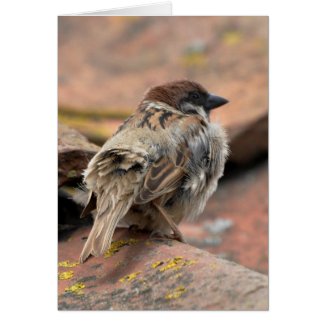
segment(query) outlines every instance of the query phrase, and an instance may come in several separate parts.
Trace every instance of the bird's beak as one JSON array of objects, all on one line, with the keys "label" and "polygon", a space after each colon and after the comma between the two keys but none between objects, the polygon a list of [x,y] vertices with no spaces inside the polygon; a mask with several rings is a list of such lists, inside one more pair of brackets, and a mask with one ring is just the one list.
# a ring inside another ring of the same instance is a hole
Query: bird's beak
[{"label": "bird's beak", "polygon": [[220,97],[215,95],[209,94],[206,104],[205,108],[208,110],[209,110],[220,107],[221,106],[229,102],[227,99]]}]

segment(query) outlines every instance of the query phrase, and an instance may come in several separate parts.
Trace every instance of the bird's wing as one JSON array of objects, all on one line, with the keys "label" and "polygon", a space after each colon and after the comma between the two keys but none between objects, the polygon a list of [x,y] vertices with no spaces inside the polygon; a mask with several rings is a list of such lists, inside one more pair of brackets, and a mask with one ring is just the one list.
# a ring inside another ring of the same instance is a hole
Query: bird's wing
[{"label": "bird's wing", "polygon": [[163,110],[156,113],[152,113],[146,121],[148,122],[146,127],[157,130],[167,128],[180,140],[176,146],[176,151],[168,156],[163,156],[159,159],[149,168],[144,180],[143,187],[135,199],[135,204],[143,204],[156,199],[163,195],[174,191],[181,186],[182,182],[187,175],[188,166],[197,150],[195,148],[202,142],[204,131],[206,124],[202,119],[195,116],[180,114],[176,114]]},{"label": "bird's wing", "polygon": [[97,199],[97,212],[92,229],[85,244],[80,257],[80,262],[85,261],[90,254],[95,256],[102,255],[109,246],[115,229],[120,219],[124,217],[133,203],[139,187],[143,180],[143,176],[148,164],[147,152],[140,148],[120,147],[117,148],[100,151],[90,162],[85,174],[85,181],[88,187],[92,189],[96,193]]},{"label": "bird's wing", "polygon": [[188,155],[187,150],[177,150],[174,160],[169,157],[165,156],[162,157],[152,164],[147,173],[145,177],[143,186],[138,194],[135,199],[135,204],[143,204],[153,200],[165,194],[175,191],[181,184],[182,180],[186,174],[185,171],[185,167],[189,159]]}]

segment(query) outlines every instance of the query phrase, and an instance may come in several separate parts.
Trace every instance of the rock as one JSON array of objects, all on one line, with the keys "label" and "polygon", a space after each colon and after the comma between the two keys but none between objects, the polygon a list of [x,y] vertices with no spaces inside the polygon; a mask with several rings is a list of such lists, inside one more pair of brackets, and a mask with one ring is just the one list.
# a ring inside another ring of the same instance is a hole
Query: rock
[{"label": "rock", "polygon": [[88,225],[92,223],[92,219],[90,216],[85,218],[80,218],[83,207],[75,203],[75,201],[71,199],[71,195],[68,194],[64,186],[59,188],[58,195],[58,234],[59,240],[63,238],[68,234],[69,234],[72,229],[75,229],[83,225]]},{"label": "rock", "polygon": [[58,304],[59,310],[268,310],[268,277],[231,262],[218,258],[209,253],[185,244],[173,240],[154,241],[148,240],[148,234],[144,233],[131,234],[128,229],[118,229],[114,236],[114,241],[110,249],[105,253],[105,257],[92,257],[83,264],[76,263],[91,227],[83,227],[74,232],[67,240],[59,242],[59,273]]},{"label": "rock", "polygon": [[195,54],[201,54],[207,51],[207,44],[203,41],[200,39],[198,39],[191,42],[191,43],[187,45],[184,52],[188,55]]},{"label": "rock", "polygon": [[59,178],[58,183],[59,187],[65,184],[80,178],[83,171],[86,168],[89,161],[96,153],[99,149],[99,147],[91,143],[82,135],[79,132],[59,123],[58,130],[58,174]]},{"label": "rock", "polygon": [[204,228],[210,232],[212,234],[217,234],[221,233],[225,231],[233,226],[233,222],[229,219],[217,218],[215,221],[211,222],[207,222],[204,224]]},{"label": "rock", "polygon": [[251,123],[243,123],[242,127],[238,127],[234,129],[230,127],[229,131],[231,138],[231,152],[229,160],[238,164],[246,164],[259,157],[268,153],[268,113],[255,121]]}]

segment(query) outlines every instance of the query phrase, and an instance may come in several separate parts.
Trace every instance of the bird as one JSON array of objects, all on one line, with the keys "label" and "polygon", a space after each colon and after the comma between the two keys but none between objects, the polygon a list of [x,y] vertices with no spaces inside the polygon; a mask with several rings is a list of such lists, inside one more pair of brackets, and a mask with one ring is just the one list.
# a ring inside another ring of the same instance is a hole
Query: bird
[{"label": "bird", "polygon": [[111,138],[107,140],[99,151],[89,162],[83,174],[83,185],[86,191],[86,201],[81,217],[84,217],[92,213],[94,217],[93,225],[79,258],[80,263],[85,262],[89,256],[100,256],[110,247],[114,231],[119,224],[148,231],[153,235],[166,237],[186,242],[178,226],[182,219],[187,218],[193,220],[202,212],[208,199],[216,191],[219,179],[223,176],[224,168],[229,152],[228,138],[225,129],[218,123],[211,123],[210,118],[211,110],[227,104],[228,99],[209,93],[200,83],[185,79],[168,82],[148,89],[134,113],[126,119]]}]

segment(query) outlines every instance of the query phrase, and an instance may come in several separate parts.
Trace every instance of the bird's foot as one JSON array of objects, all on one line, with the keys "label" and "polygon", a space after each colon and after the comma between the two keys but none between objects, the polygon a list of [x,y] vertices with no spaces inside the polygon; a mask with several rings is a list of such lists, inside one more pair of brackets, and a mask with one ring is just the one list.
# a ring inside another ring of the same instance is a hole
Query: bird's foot
[{"label": "bird's foot", "polygon": [[176,240],[185,244],[187,244],[187,242],[181,232],[177,233],[175,233],[168,235],[167,235],[169,239],[171,239]]},{"label": "bird's foot", "polygon": [[166,235],[159,231],[155,230],[151,232],[149,236],[149,239],[152,240],[163,240],[167,239]]},{"label": "bird's foot", "polygon": [[187,243],[184,237],[180,232],[176,234],[177,233],[170,234],[166,234],[159,231],[154,231],[150,234],[149,239],[152,240],[167,240],[165,239],[173,240],[177,240],[183,243]]}]

